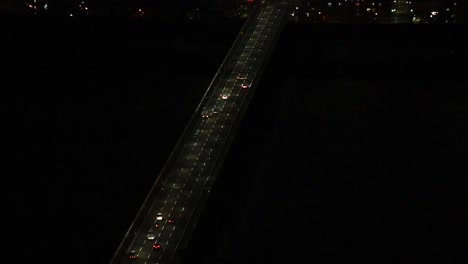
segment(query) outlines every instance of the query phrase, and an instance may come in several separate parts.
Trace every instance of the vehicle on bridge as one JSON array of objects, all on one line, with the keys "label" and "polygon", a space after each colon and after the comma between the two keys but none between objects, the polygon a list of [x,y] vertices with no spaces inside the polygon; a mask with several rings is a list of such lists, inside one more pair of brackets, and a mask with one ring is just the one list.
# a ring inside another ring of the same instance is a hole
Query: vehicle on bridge
[{"label": "vehicle on bridge", "polygon": [[156,220],[160,220],[159,221],[163,220],[162,213],[158,212],[160,213],[157,213]]},{"label": "vehicle on bridge", "polygon": [[247,84],[243,83],[241,86],[242,89],[246,89],[250,86]]},{"label": "vehicle on bridge", "polygon": [[136,259],[137,257],[136,251],[134,250],[133,250],[129,252],[129,258],[132,259]]},{"label": "vehicle on bridge", "polygon": [[240,74],[237,76],[237,80],[245,80],[248,78],[244,75]]},{"label": "vehicle on bridge", "polygon": [[151,229],[151,231],[150,229],[147,235],[147,238],[150,240],[154,240],[156,236],[154,230]]},{"label": "vehicle on bridge", "polygon": [[204,110],[204,112],[203,110],[201,114],[202,118],[208,118],[210,116],[209,111]]},{"label": "vehicle on bridge", "polygon": [[157,250],[161,248],[161,244],[159,243],[154,243],[152,247],[154,249],[152,250]]}]

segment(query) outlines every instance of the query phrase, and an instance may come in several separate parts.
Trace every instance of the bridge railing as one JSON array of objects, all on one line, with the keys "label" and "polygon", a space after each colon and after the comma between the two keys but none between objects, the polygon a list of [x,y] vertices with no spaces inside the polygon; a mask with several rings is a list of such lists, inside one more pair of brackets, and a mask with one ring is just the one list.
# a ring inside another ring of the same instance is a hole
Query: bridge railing
[{"label": "bridge railing", "polygon": [[[224,161],[224,158],[218,158],[221,157],[225,157],[227,154],[235,138],[235,136],[239,128],[240,128],[241,122],[235,122],[238,120],[242,120],[246,113],[248,109],[248,105],[262,76],[263,72],[268,64],[269,59],[279,38],[283,28],[286,23],[288,19],[288,12],[285,12],[284,16],[281,19],[280,23],[280,27],[276,30],[268,48],[265,54],[259,69],[248,91],[249,93],[248,97],[243,101],[239,111],[234,119],[234,122],[223,145],[223,147],[214,166],[212,170],[212,175],[217,175],[220,171]],[[289,12],[289,6],[288,9]]]},{"label": "bridge railing", "polygon": [[[246,113],[248,109],[248,105],[260,81],[262,76],[265,69],[268,64],[269,59],[279,38],[281,33],[284,26],[288,20],[288,13],[290,8],[288,5],[288,11],[287,10],[282,18],[281,17],[280,27],[276,30],[267,50],[263,57],[262,62],[255,76],[253,81],[248,90],[248,95],[243,102],[241,107],[234,120],[242,120]],[[236,133],[240,127],[241,123],[235,121],[228,134],[229,135],[224,144],[221,155],[225,156],[227,153],[235,138]],[[214,174],[218,174],[222,166],[223,160],[221,158],[221,162],[217,162],[213,171]]]},{"label": "bridge railing", "polygon": [[202,111],[226,70],[228,65],[231,61],[233,56],[238,49],[240,44],[244,38],[245,34],[242,33],[251,25],[254,18],[259,11],[260,10],[259,5],[255,5],[251,13],[244,24],[230,48],[227,54],[194,112],[176,144],[150,190],[138,212],[120,244],[111,259],[109,264],[119,264],[128,252],[130,247],[143,223],[145,219],[150,212],[151,207],[158,198],[166,181],[169,176],[183,149],[187,140],[191,135],[200,117]]},{"label": "bridge railing", "polygon": [[[217,74],[220,78],[226,71],[228,66],[237,50],[238,50],[240,45],[244,39],[246,35],[245,33],[250,26],[253,22],[255,18],[260,11],[260,4],[256,4],[253,9],[251,13],[244,24],[230,48],[229,52],[227,54],[218,70]],[[218,80],[219,82],[219,77]]]},{"label": "bridge railing", "polygon": [[[224,158],[226,155],[235,138],[236,133],[241,125],[241,122],[236,122],[236,120],[242,120],[246,113],[248,107],[246,106],[252,97],[252,93],[245,99],[239,112],[234,119],[235,120],[232,126],[228,133],[228,136],[224,142],[220,152],[215,159],[216,161],[211,169],[210,176],[210,183],[206,183],[205,186],[211,186],[219,173],[224,162]],[[189,224],[184,232],[183,238],[180,244],[178,244],[179,253],[183,252],[187,249],[191,235],[197,224],[198,219],[203,210],[203,207],[197,207],[195,211],[192,214]],[[269,47],[265,56],[266,57],[270,56],[279,37],[282,29],[288,18],[287,11],[281,21],[279,30],[276,31],[272,39],[271,45]],[[202,204],[204,204],[208,198],[210,189],[208,187],[201,195],[198,200]],[[261,75],[256,75],[254,81],[249,89],[249,92],[254,90],[260,79]],[[260,71],[263,71],[268,63],[268,59],[266,59],[260,67]],[[179,261],[184,259],[184,258],[176,253],[175,258]],[[244,36],[246,35],[248,27],[244,27],[242,31]],[[256,13],[251,15],[252,20],[256,17]],[[240,45],[244,37],[238,39]],[[237,52],[231,49],[233,56]]]},{"label": "bridge railing", "polygon": [[[191,120],[199,120],[201,113],[203,110],[204,106],[208,103],[211,98],[211,96],[220,82],[220,81],[226,72],[234,56],[243,42],[246,36],[246,32],[249,28],[253,22],[260,10],[260,5],[258,4],[253,8],[251,13],[242,27],[235,39],[228,52],[211,82],[201,101],[199,105],[195,111],[194,115]],[[195,210],[198,212],[192,212],[189,222],[185,228],[182,237],[181,241],[177,245],[178,250],[171,258],[171,260],[180,259],[180,255],[178,253],[185,250],[188,246],[189,240],[196,225],[197,219],[200,213],[200,209]],[[197,201],[203,200],[207,198],[207,193],[203,192]],[[211,169],[210,175],[212,175],[213,171],[216,166],[215,162],[215,167]]]},{"label": "bridge railing", "polygon": [[291,9],[291,2],[289,2],[288,8],[281,19],[280,24],[278,28],[275,32],[269,45],[266,52],[263,57],[262,62],[253,82],[251,86],[255,88],[258,84],[259,83],[265,69],[268,64],[271,57],[271,53],[273,52],[277,42],[281,34],[286,23],[288,22],[289,18],[289,13]]}]

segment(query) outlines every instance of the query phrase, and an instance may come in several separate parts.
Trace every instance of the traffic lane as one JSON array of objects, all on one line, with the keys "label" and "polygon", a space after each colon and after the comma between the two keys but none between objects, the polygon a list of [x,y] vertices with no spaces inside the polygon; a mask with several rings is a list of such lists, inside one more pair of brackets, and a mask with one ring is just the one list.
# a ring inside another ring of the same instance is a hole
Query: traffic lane
[{"label": "traffic lane", "polygon": [[[248,59],[244,61],[241,65],[245,65],[243,66],[245,67],[247,63],[249,68],[259,67],[260,64],[261,66],[261,60],[259,57],[258,59],[255,57],[249,57]],[[250,78],[250,81],[254,80],[252,79],[254,78]],[[249,81],[248,79],[247,81]]]},{"label": "traffic lane", "polygon": [[254,24],[254,28],[251,30],[255,31],[259,27],[267,27],[274,28],[274,22],[278,22],[278,21],[282,16],[282,14],[280,13],[273,13],[268,17],[262,18],[259,20]]},{"label": "traffic lane", "polygon": [[220,116],[225,119],[225,123],[229,121],[229,114],[232,110],[236,110],[237,109],[241,106],[242,100],[240,93],[239,95],[236,95],[236,100],[232,100],[228,102],[225,103],[224,107],[224,111],[222,112]]},{"label": "traffic lane", "polygon": [[[200,196],[202,188],[201,187],[199,192],[195,192],[187,187],[184,191],[186,196],[182,199],[179,199],[179,201],[185,201],[184,206],[175,206],[174,209],[168,216],[177,218],[175,224],[170,224],[163,220],[160,224],[161,228],[155,241],[156,242],[161,244],[161,248],[155,252],[152,247],[153,243],[145,243],[144,241],[140,251],[139,259],[157,260],[161,258],[160,251],[167,253],[168,251],[170,256],[175,253],[176,247],[181,238],[183,233],[183,229],[181,227],[185,226],[188,222],[189,216],[190,218],[189,212],[192,212],[195,207],[196,203],[196,199],[191,199],[195,196]],[[208,181],[208,177],[204,179]],[[164,210],[164,207],[159,209]]]},{"label": "traffic lane", "polygon": [[211,144],[212,146],[210,155],[216,155],[222,145],[221,144],[219,138],[219,133],[220,133],[222,129],[220,125],[217,129],[216,125],[213,129],[213,134],[212,136],[208,138],[207,143]]},{"label": "traffic lane", "polygon": [[[227,122],[229,121],[227,114],[233,110],[237,109],[241,106],[242,100],[243,95],[239,94],[231,95],[231,100],[225,102],[224,106],[223,107],[224,110],[218,114],[221,117],[226,119],[226,123]],[[218,118],[214,117],[218,120],[219,120],[219,116]]]},{"label": "traffic lane", "polygon": [[[207,140],[212,143],[214,143],[213,148],[217,147],[216,146],[216,141],[213,141],[213,139],[219,138],[220,133],[224,130],[226,126],[230,125],[229,116],[229,111],[233,110],[232,105],[237,100],[231,100],[237,96],[233,97],[231,93],[231,98],[230,103],[224,100],[216,105],[219,109],[219,113],[213,114],[204,121],[210,125],[209,131],[207,135]],[[204,147],[211,147],[205,144]]]},{"label": "traffic lane", "polygon": [[188,173],[190,173],[190,177],[187,175],[185,180],[189,180],[193,178],[192,176],[197,176],[196,173],[204,172],[202,171],[208,166],[209,166],[210,159],[207,158],[212,154],[214,145],[209,141],[209,137],[208,137],[204,140],[203,144],[199,144],[195,146],[193,151],[194,155],[198,155],[200,158],[199,157],[200,162],[195,163],[191,163],[192,165]]},{"label": "traffic lane", "polygon": [[142,233],[141,234],[141,236],[139,235],[137,237],[134,244],[131,248],[130,250],[134,250],[137,254],[137,258],[135,260],[129,259],[125,259],[127,260],[123,262],[126,263],[143,263],[142,261],[148,259],[151,255],[152,240],[148,240],[146,236],[146,232],[138,232],[138,234]]},{"label": "traffic lane", "polygon": [[[249,78],[249,79],[241,81],[236,81],[235,83],[231,82],[225,83],[227,84],[223,87],[226,87],[226,89],[222,91],[222,93],[230,95],[231,98],[228,97],[226,100],[221,100],[227,102],[235,100],[237,98],[234,96],[238,95],[238,93],[239,91],[249,89],[247,88],[242,88],[242,85],[245,84],[249,84],[254,80],[253,78]],[[219,101],[218,104],[221,104]]]},{"label": "traffic lane", "polygon": [[[187,162],[191,159],[193,159],[199,163],[205,163],[209,161],[209,157],[210,151],[206,143],[207,139],[208,138],[204,136],[203,138],[198,141],[191,144],[191,149],[186,158]],[[186,172],[184,173],[192,172],[194,168],[192,166],[190,169],[189,165],[186,165],[186,168],[180,169],[181,172]]]},{"label": "traffic lane", "polygon": [[196,141],[191,142],[189,143],[187,151],[182,155],[183,159],[181,159],[181,162],[184,162],[184,167],[182,168],[186,170],[180,171],[186,173],[187,173],[190,168],[193,170],[193,166],[194,164],[206,162],[206,157],[202,155],[200,155],[204,153],[200,153],[200,149],[203,150],[203,148],[206,144],[206,141],[209,131],[206,127],[205,129],[200,131],[201,133],[198,137]]},{"label": "traffic lane", "polygon": [[[160,243],[163,248],[162,250],[163,252],[167,250],[170,252],[168,256],[172,254],[176,249],[177,241],[174,241],[174,243],[170,243],[172,236],[181,237],[182,234],[177,234],[174,226],[172,230],[168,230],[165,225],[161,226],[161,230],[158,234],[158,239],[154,242]],[[138,256],[138,260],[145,259],[153,260],[153,259],[157,261],[162,260],[162,254],[154,253],[152,247],[153,243],[148,242],[147,238],[143,237],[145,236],[144,232],[140,232],[142,236],[136,239],[144,242],[137,251]],[[211,149],[212,153],[215,148],[219,150],[222,145],[216,148],[216,143],[222,141],[218,139],[223,130],[223,125],[226,123],[223,119],[222,126],[215,127],[216,133],[216,138],[211,137],[207,137],[212,140],[207,140],[207,142],[213,142],[214,146],[215,147]],[[172,201],[169,196],[166,200],[166,204],[169,199],[169,205],[175,204],[170,210],[168,214],[170,216],[175,213],[172,211],[177,208],[175,205],[179,199],[175,198],[176,199]],[[202,189],[204,185],[203,182],[207,182],[208,178],[204,178],[203,181],[199,181],[197,177],[192,184],[194,184],[187,189],[195,189],[197,185],[195,183],[200,182],[199,187]],[[184,217],[182,217],[182,213],[179,213],[177,217],[181,221],[183,222]],[[174,184],[183,184],[183,187],[187,187],[187,183],[182,183],[182,181],[178,181]],[[197,149],[192,148],[191,151],[197,151]],[[164,207],[159,211],[166,211]],[[210,129],[210,134],[213,133],[213,129]],[[181,210],[186,207],[180,207],[180,211]],[[219,120],[219,116],[215,119]],[[185,201],[189,201],[193,199],[189,199]],[[159,249],[158,252],[162,252]],[[205,167],[200,168],[204,169]]]},{"label": "traffic lane", "polygon": [[[149,245],[151,240],[148,239],[147,235],[150,230],[154,230],[155,236],[160,236],[161,226],[156,227],[151,218],[153,217],[147,217],[141,228],[137,233],[130,250],[135,250],[137,255],[137,259],[135,260],[127,259],[126,262],[138,263],[142,259],[148,258],[151,253],[150,247],[153,245]],[[151,210],[152,216],[156,217],[156,212],[153,210]]]},{"label": "traffic lane", "polygon": [[[251,56],[250,56],[252,52],[249,52],[249,57],[245,59],[244,63],[254,63],[253,61],[255,61],[256,59],[255,57],[252,62],[252,58]],[[162,235],[163,239],[167,236],[171,237],[173,233],[173,231],[172,231],[167,234],[161,233],[160,234],[160,238]],[[250,65],[249,69],[250,68],[255,67],[258,67],[258,65]],[[257,42],[255,46],[254,44],[254,47],[250,47],[253,48],[257,45],[259,45],[258,40],[259,39],[255,40]],[[232,95],[232,90],[230,93],[231,97]],[[220,129],[219,133],[220,131],[221,133],[222,129]],[[218,117],[215,119],[219,119],[219,117]],[[225,123],[223,119],[223,124]],[[221,128],[224,128],[222,126],[221,124]],[[216,142],[217,140],[215,139],[214,141]],[[176,203],[177,200],[173,202]],[[239,92],[236,94],[240,94]],[[145,240],[143,239],[143,241],[147,241]],[[200,169],[204,169],[204,166],[203,168]],[[242,67],[243,69],[245,68],[243,67]],[[235,87],[232,88],[235,89]],[[213,130],[209,131],[212,132],[212,131]],[[193,147],[192,150],[193,152]],[[213,140],[212,138],[211,140]],[[148,256],[150,256],[149,254]],[[223,107],[224,109],[224,106]],[[219,124],[219,121],[218,122]],[[219,138],[219,135],[218,136]]]},{"label": "traffic lane", "polygon": [[176,183],[179,187],[179,189],[173,189],[176,190],[170,194],[174,194],[175,197],[168,197],[166,200],[168,206],[173,205],[172,209],[167,213],[167,217],[171,217],[170,216],[174,210],[174,208],[178,208],[180,206],[174,207],[177,205],[184,205],[184,201],[179,200],[180,198],[180,193],[184,190],[188,188],[195,188],[198,181],[203,181],[203,174],[205,167],[207,170],[211,162],[207,161],[202,164],[194,165],[193,170],[185,175],[180,175]]},{"label": "traffic lane", "polygon": [[[169,206],[172,204],[177,204],[177,201],[181,201],[181,197],[181,195],[174,196],[170,194],[165,198],[165,205],[161,206],[158,211],[165,212],[167,213],[167,217],[164,218],[174,216],[181,219],[178,220],[179,223],[184,224],[183,212],[187,206],[191,206],[188,202],[193,200],[189,198],[192,193],[189,189],[184,190],[187,197],[182,200],[186,201],[184,204],[185,206],[178,207],[174,206],[168,212],[164,206]],[[144,249],[148,249],[147,242],[148,242],[147,237],[145,237],[146,232],[140,231],[141,236],[137,237],[137,241],[143,241],[141,245],[134,244],[134,248],[140,246],[140,249],[135,249],[139,255],[139,259],[143,258],[150,257],[150,253],[152,252],[151,247],[148,251]],[[167,226],[162,220],[160,226],[158,234],[159,239],[165,239],[166,244],[168,240],[172,235],[175,229],[169,230],[170,234],[166,234],[168,231]],[[149,228],[152,226],[143,225]],[[183,190],[181,190],[181,191],[183,195]],[[178,208],[181,211],[177,211]],[[192,187],[189,188],[192,189]]]},{"label": "traffic lane", "polygon": [[[179,242],[177,238],[182,235],[182,228],[178,227],[177,221],[176,224],[170,224],[164,225],[162,229],[154,243],[149,243],[146,247],[149,252],[146,258],[150,258],[152,257],[159,258],[162,252],[175,252],[177,244]],[[160,244],[161,248],[154,250],[152,246],[155,242]],[[181,218],[179,226],[187,223],[186,218]]]},{"label": "traffic lane", "polygon": [[[238,62],[238,66],[243,67],[247,66],[244,64],[254,62],[256,59],[257,61],[257,56],[252,56],[252,54],[253,54],[257,55],[254,53],[256,46],[256,45],[260,45],[258,43],[254,43],[248,50],[249,54],[240,58],[239,58]],[[241,81],[243,80],[238,80]]]}]

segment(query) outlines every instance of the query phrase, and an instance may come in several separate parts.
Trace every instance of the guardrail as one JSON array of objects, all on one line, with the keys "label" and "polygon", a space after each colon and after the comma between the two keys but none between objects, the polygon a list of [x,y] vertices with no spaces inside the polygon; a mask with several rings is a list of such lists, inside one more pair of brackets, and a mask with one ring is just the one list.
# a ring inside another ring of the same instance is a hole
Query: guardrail
[{"label": "guardrail", "polygon": [[[240,109],[240,110],[234,120],[235,120],[233,125],[228,133],[228,136],[224,143],[223,147],[218,157],[227,155],[227,153],[235,138],[236,132],[238,131],[241,122],[235,122],[238,120],[242,120],[246,113],[248,109],[248,105],[254,93],[257,86],[260,81],[262,75],[265,68],[268,64],[270,57],[278,40],[284,26],[288,19],[288,12],[285,12],[280,23],[280,27],[276,31],[264,56],[262,62],[248,91],[249,92],[249,96],[245,98]],[[219,161],[215,163],[212,174],[217,175],[221,169],[224,159],[219,159]]]},{"label": "guardrail", "polygon": [[170,154],[166,162],[150,190],[132,223],[119,246],[110,261],[110,264],[118,264],[124,258],[146,217],[150,213],[150,209],[160,194],[161,189],[169,176],[183,149],[185,143],[193,131],[204,107],[209,100],[216,86],[225,72],[233,56],[238,49],[240,44],[244,38],[243,31],[252,24],[253,19],[260,10],[260,6],[256,4],[237,36],[207,89],[200,102],[197,106],[188,123]]},{"label": "guardrail", "polygon": [[[266,66],[267,66],[272,53],[281,33],[284,26],[288,19],[288,11],[286,11],[280,23],[280,27],[276,31],[270,43],[266,52],[263,57],[262,62],[258,70],[252,83],[249,88],[249,94],[245,99],[241,107],[239,112],[234,120],[242,120],[245,115],[247,111],[250,100],[255,92],[257,86],[260,81]],[[228,149],[234,140],[234,136],[239,128],[240,126],[240,122],[235,122],[231,129],[229,133],[228,139],[226,141],[225,145],[227,148],[223,150],[226,155]],[[222,165],[222,162],[216,165],[215,174],[219,171]]]},{"label": "guardrail", "polygon": [[[247,111],[249,102],[254,92],[254,90],[259,81],[264,69],[268,63],[268,60],[280,35],[285,23],[287,22],[288,16],[287,11],[282,19],[279,29],[275,33],[269,46],[267,51],[263,57],[268,59],[263,61],[259,69],[260,73],[256,75],[254,81],[249,89],[250,96],[243,101],[240,110],[234,119],[234,122],[225,141],[223,142],[223,146],[215,159],[216,160],[210,172],[210,183],[205,183],[205,186],[210,186],[217,177],[224,162],[224,158],[226,155],[235,138],[236,133],[240,126],[241,122],[235,122],[243,119]],[[187,226],[182,239],[183,243],[182,245],[178,245],[179,253],[185,251],[188,245],[191,234],[196,227],[198,219],[200,216],[204,208],[203,206],[199,206],[194,211]],[[198,197],[198,204],[204,204],[209,196],[209,187]],[[176,263],[183,261],[183,256],[177,254],[175,258],[177,261]],[[241,31],[245,33],[247,31]]]}]

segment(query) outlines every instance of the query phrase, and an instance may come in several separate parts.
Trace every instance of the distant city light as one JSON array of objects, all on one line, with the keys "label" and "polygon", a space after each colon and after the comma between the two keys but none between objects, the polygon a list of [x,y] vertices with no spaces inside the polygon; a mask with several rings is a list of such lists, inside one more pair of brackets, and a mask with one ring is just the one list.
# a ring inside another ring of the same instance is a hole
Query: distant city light
[{"label": "distant city light", "polygon": [[[340,1],[328,0],[319,1],[313,0],[291,0],[292,3],[290,15],[294,17],[289,19],[295,23],[323,23],[324,21],[332,23],[344,23],[365,22],[366,20],[371,23],[457,23],[462,21],[466,16],[460,8],[456,0],[446,0],[447,4],[442,4],[442,0],[423,1],[421,0],[394,0],[390,1],[376,0],[371,1],[367,0],[338,0]],[[258,1],[252,0],[238,0],[236,6],[229,9],[224,8],[224,17],[227,18],[239,17],[244,18],[248,17],[253,6]],[[38,15],[52,14],[48,9],[50,0],[26,0],[22,7],[23,11],[29,14]],[[75,13],[74,9],[63,9],[60,12],[71,17],[85,15],[99,16],[101,9],[97,9],[92,12],[87,0],[77,0],[75,8],[78,8],[79,12]],[[150,12],[154,9],[149,8],[144,10],[140,9],[136,6],[132,6],[125,10],[115,11],[120,15],[128,11],[127,15],[134,18],[159,14],[159,12]],[[197,8],[193,7],[183,11],[187,20],[193,19],[200,20],[211,15],[199,12]],[[268,2],[263,0],[257,3]],[[326,15],[326,21],[322,18]],[[418,18],[416,20],[412,19],[414,17]],[[60,11],[55,10],[55,13]],[[207,10],[204,12],[211,12]]]}]

